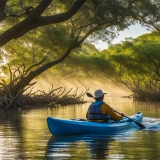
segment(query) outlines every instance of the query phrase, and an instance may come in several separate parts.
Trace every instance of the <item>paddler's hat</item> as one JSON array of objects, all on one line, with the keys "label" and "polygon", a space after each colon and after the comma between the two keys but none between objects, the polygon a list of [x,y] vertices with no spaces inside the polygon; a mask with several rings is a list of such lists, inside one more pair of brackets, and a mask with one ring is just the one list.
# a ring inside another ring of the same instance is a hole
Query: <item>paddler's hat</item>
[{"label": "paddler's hat", "polygon": [[99,98],[106,94],[108,94],[104,92],[100,89],[96,90],[94,93],[95,97],[93,98]]}]

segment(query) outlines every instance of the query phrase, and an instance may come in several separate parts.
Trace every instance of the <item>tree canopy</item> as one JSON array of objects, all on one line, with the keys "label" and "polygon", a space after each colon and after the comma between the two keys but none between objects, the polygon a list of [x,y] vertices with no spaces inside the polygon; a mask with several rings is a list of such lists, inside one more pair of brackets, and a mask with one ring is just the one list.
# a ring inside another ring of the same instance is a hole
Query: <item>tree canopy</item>
[{"label": "tree canopy", "polygon": [[125,0],[121,1],[117,0],[73,0],[66,1],[62,0],[57,1],[53,0],[16,1],[16,0],[11,1],[7,0],[0,0],[0,41],[1,53],[6,52],[9,57],[9,70],[10,78],[8,81],[4,79],[2,86],[3,94],[7,93],[7,97],[11,95],[15,97],[23,94],[27,87],[31,86],[31,81],[45,71],[66,59],[76,48],[80,47],[82,43],[86,42],[90,43],[100,39],[108,42],[115,37],[119,31],[123,30],[131,25],[139,22],[140,23],[145,26],[159,30],[160,11],[160,2],[156,0],[147,0],[143,1],[137,0]]},{"label": "tree canopy", "polygon": [[[111,62],[112,70],[112,74],[115,79],[121,83],[122,83],[128,87],[133,93],[134,98],[138,100],[155,100],[159,101],[160,99],[160,44],[160,33],[158,32],[151,32],[153,33],[143,35],[135,39],[129,39],[125,41],[121,44],[112,45],[106,50],[102,51],[102,53],[107,61]],[[108,68],[105,69],[108,71]]]},{"label": "tree canopy", "polygon": [[154,100],[159,101],[160,99],[160,39],[160,32],[153,32],[151,33],[145,34],[137,38],[133,39],[134,38],[129,38],[124,41],[120,44],[110,45],[109,48],[100,52],[100,51],[95,52],[94,50],[88,52],[88,54],[81,53],[80,55],[75,53],[66,60],[65,66],[57,65],[60,75],[70,78],[69,77],[73,76],[75,78],[79,80],[87,79],[95,79],[100,81],[111,85],[110,80],[114,83],[113,79],[120,83],[125,85],[133,94],[132,95],[135,100],[141,100],[145,101]]}]

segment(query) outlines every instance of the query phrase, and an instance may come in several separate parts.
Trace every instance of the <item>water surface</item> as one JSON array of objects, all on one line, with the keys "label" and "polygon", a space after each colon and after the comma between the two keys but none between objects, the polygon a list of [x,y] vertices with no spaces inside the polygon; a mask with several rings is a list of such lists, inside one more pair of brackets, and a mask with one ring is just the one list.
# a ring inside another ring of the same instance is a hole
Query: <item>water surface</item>
[{"label": "water surface", "polygon": [[106,99],[108,104],[112,106],[116,110],[122,112],[129,116],[139,111],[143,112],[144,116],[142,124],[146,126],[146,130],[130,130],[124,131],[110,135],[84,135],[56,136],[52,136],[47,127],[46,118],[49,116],[68,119],[75,118],[85,118],[85,115],[88,108],[89,103],[83,105],[79,105],[63,107],[57,107],[49,108],[45,107],[36,109],[28,109],[24,111],[17,111],[11,114],[7,115],[2,111],[0,113],[0,159],[5,160],[29,160],[33,159],[40,160],[75,160],[84,159],[88,160],[95,159],[105,159],[109,160],[130,159],[148,159],[159,160],[160,158],[160,112],[160,107],[159,103],[136,103],[128,99],[107,97],[109,98]]}]

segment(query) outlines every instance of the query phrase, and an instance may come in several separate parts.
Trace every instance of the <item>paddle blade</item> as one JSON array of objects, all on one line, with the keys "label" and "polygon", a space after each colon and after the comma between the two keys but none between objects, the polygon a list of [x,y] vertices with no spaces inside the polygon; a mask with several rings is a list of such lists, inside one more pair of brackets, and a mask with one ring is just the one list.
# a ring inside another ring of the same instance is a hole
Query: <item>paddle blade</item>
[{"label": "paddle blade", "polygon": [[95,98],[92,96],[94,95],[92,95],[88,92],[85,94],[89,97]]},{"label": "paddle blade", "polygon": [[146,127],[140,123],[136,121],[134,121],[141,129],[145,129]]}]

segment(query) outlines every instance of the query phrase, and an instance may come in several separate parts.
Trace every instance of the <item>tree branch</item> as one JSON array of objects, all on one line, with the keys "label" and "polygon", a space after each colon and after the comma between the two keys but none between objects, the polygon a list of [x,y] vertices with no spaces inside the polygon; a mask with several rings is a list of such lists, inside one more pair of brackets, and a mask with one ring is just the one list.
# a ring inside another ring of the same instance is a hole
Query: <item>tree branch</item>
[{"label": "tree branch", "polygon": [[6,3],[7,3],[7,0],[0,0],[0,22],[4,20],[6,17],[6,15],[4,11]]},{"label": "tree branch", "polygon": [[77,12],[84,3],[87,0],[76,0],[72,7],[67,11],[67,12],[52,16],[42,17],[40,17],[40,16],[49,5],[52,1],[53,0],[44,0],[34,9],[33,9],[26,19],[22,21],[13,27],[9,29],[2,34],[0,36],[0,47],[2,46],[11,40],[14,39],[18,38],[31,30],[37,28],[41,26],[57,23],[59,23],[65,21],[69,19],[75,14],[77,13]]}]

